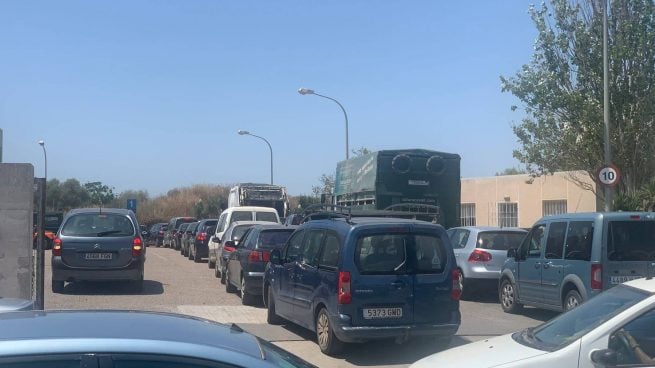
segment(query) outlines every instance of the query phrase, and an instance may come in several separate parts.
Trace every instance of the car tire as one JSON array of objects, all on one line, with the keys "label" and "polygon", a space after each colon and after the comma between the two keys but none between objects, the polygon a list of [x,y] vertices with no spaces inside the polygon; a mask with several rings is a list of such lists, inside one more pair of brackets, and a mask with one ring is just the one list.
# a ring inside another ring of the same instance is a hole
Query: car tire
[{"label": "car tire", "polygon": [[220,280],[221,284],[226,284],[226,269],[223,267],[221,267],[220,276]]},{"label": "car tire", "polygon": [[245,278],[246,277],[241,276],[240,284],[241,290],[240,288],[240,293],[242,305],[252,305],[253,303],[253,295],[247,292],[247,282]]},{"label": "car tire", "polygon": [[144,272],[142,271],[139,279],[134,281],[133,280],[133,284],[135,291],[140,292],[142,292],[144,288]]},{"label": "car tire", "polygon": [[270,287],[266,287],[267,293],[267,323],[273,325],[277,325],[282,323],[282,318],[277,315],[275,309],[275,303],[272,291],[271,291]]},{"label": "car tire", "polygon": [[340,341],[333,332],[333,328],[330,322],[326,308],[321,308],[316,318],[316,328],[317,340],[320,350],[327,355],[333,355],[339,352],[343,347],[343,342]]},{"label": "car tire", "polygon": [[187,250],[187,258],[190,260],[194,259],[194,252],[193,254],[194,249],[190,247],[192,246],[190,245],[188,245]]},{"label": "car tire", "polygon": [[63,281],[52,280],[52,292],[55,293],[63,293],[64,291],[65,282]]},{"label": "car tire", "polygon": [[203,258],[199,257],[197,250],[194,244],[193,249],[193,261],[196,263],[200,263],[202,259]]},{"label": "car tire", "polygon": [[225,285],[225,289],[226,293],[234,293],[237,291],[236,287],[232,285],[229,277],[229,274],[226,272],[221,273],[224,275],[222,279]]},{"label": "car tire", "polygon": [[470,280],[466,279],[466,278],[461,270],[460,269],[459,276],[459,282],[461,290],[461,299],[465,299],[466,300],[470,298],[472,293]]},{"label": "car tire", "polygon": [[214,275],[215,277],[220,279],[221,277],[221,273],[219,269],[219,264],[217,263],[215,263],[213,267],[214,267]]},{"label": "car tire", "polygon": [[577,290],[573,289],[573,290],[568,291],[564,299],[563,308],[566,311],[568,311],[575,308],[584,302],[580,294]]},{"label": "car tire", "polygon": [[504,312],[509,313],[518,313],[522,306],[523,305],[516,301],[516,290],[514,284],[510,280],[505,278],[501,282],[499,290],[499,300],[502,308]]},{"label": "car tire", "polygon": [[[212,269],[215,268],[215,264],[216,264],[215,260],[213,261],[211,256],[208,256],[208,268]],[[218,274],[215,275],[218,277]]]}]

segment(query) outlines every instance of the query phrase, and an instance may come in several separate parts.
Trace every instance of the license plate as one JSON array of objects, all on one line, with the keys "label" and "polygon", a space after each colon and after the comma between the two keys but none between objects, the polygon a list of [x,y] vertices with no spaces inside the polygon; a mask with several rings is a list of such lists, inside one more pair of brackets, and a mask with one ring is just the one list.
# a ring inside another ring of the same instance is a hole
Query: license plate
[{"label": "license plate", "polygon": [[610,279],[610,283],[614,285],[618,284],[637,279],[643,277],[641,276],[611,276]]},{"label": "license plate", "polygon": [[395,318],[402,318],[402,308],[363,308],[363,317],[366,319]]},{"label": "license plate", "polygon": [[111,260],[112,258],[112,253],[86,253],[85,255],[85,259],[88,260]]}]

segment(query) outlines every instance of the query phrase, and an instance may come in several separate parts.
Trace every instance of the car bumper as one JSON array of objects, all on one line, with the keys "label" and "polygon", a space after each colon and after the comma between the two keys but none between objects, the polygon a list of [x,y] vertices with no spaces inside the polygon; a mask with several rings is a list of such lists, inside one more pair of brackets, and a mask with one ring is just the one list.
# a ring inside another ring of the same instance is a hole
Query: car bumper
[{"label": "car bumper", "polygon": [[428,324],[415,324],[392,326],[351,326],[351,316],[340,314],[331,318],[333,321],[335,335],[343,342],[353,343],[379,339],[401,338],[406,339],[412,337],[422,336],[451,337],[456,333],[460,325],[461,315],[459,311],[452,312],[450,323]]},{"label": "car bumper", "polygon": [[248,293],[252,295],[263,295],[263,282],[264,272],[247,272],[245,275],[247,280],[246,287]]},{"label": "car bumper", "polygon": [[52,280],[59,281],[110,281],[133,280],[140,280],[142,276],[144,267],[144,260],[139,259],[133,261],[125,267],[105,269],[101,268],[86,268],[72,267],[65,264],[60,257],[52,257]]},{"label": "car bumper", "polygon": [[465,278],[470,279],[479,279],[494,280],[498,280],[501,274],[500,270],[488,270],[483,267],[475,267],[467,270],[463,270]]},{"label": "car bumper", "polygon": [[199,257],[203,258],[207,258],[209,255],[209,250],[207,246],[207,245],[195,243],[195,250],[194,250],[198,255]]}]

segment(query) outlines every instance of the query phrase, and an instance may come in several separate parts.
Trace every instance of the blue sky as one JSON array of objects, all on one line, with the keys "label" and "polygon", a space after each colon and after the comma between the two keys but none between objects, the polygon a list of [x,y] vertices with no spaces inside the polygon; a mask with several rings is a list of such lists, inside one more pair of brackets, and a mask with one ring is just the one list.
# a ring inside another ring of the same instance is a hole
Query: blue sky
[{"label": "blue sky", "polygon": [[491,175],[507,167],[520,165],[511,155],[517,144],[510,125],[521,120],[521,112],[509,110],[517,99],[501,90],[499,75],[511,76],[530,59],[536,33],[527,12],[530,2],[522,0],[482,1],[187,1],[123,0],[101,1],[0,1],[0,127],[4,132],[4,162],[32,162],[38,177],[43,173],[43,154],[36,141],[44,138],[48,154],[48,177],[101,181],[119,190],[142,189],[155,196],[175,187],[210,183],[269,182],[269,152],[263,141],[236,133],[240,128],[267,138],[274,149],[275,183],[287,186],[291,194],[308,194],[323,173],[334,172],[337,162],[345,158],[344,118],[336,103],[318,97],[298,95],[297,88],[306,87],[339,100],[348,111],[351,149],[422,148],[461,154],[463,177]]}]

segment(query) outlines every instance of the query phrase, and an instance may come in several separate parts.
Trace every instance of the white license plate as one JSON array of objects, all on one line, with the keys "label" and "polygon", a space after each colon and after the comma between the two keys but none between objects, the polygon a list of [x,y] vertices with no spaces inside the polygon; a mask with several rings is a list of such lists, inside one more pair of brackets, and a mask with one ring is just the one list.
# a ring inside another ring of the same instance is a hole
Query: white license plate
[{"label": "white license plate", "polygon": [[85,255],[85,259],[88,260],[111,260],[112,258],[112,253],[86,253]]},{"label": "white license plate", "polygon": [[395,318],[402,318],[402,308],[363,308],[363,317],[366,319]]},{"label": "white license plate", "polygon": [[637,279],[643,277],[641,276],[610,276],[610,283],[614,285]]}]

